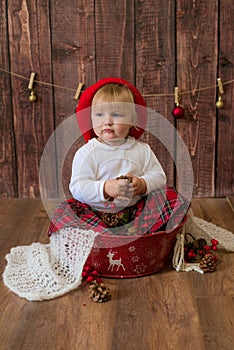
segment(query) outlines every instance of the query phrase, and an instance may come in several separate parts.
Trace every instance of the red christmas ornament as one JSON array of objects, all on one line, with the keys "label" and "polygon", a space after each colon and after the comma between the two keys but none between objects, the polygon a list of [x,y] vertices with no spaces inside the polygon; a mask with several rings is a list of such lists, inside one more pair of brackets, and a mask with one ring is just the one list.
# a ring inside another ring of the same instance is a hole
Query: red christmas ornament
[{"label": "red christmas ornament", "polygon": [[83,271],[82,273],[82,277],[85,278],[89,275],[87,271]]},{"label": "red christmas ornament", "polygon": [[212,253],[212,250],[215,251],[219,248],[217,247],[219,243],[216,239],[211,239],[211,245],[208,245],[205,240],[201,238],[197,240],[190,234],[187,234],[192,237],[194,241],[186,243],[184,246],[184,254],[185,262],[190,263],[200,261],[202,260],[202,258],[210,254],[216,263],[218,259],[217,256]]},{"label": "red christmas ornament", "polygon": [[90,266],[89,265],[85,265],[83,268],[82,275],[83,279],[85,279],[88,283],[92,283],[95,279],[98,284],[102,283],[102,279],[99,276],[99,272],[95,269],[94,269]]},{"label": "red christmas ornament", "polygon": [[90,266],[85,266],[84,269],[84,271],[90,272],[92,270]]},{"label": "red christmas ornament", "polygon": [[87,283],[88,282],[89,283],[94,281],[94,277],[90,275],[86,278]]},{"label": "red christmas ornament", "polygon": [[174,107],[172,111],[172,115],[177,119],[180,119],[184,117],[185,113],[185,112],[184,108],[180,106],[180,98],[179,91],[178,87],[175,87],[175,90],[174,95],[175,99],[174,101],[176,106]]},{"label": "red christmas ornament", "polygon": [[178,105],[174,107],[172,111],[172,115],[177,119],[182,119],[184,117],[185,113],[185,112],[184,108],[179,105]]},{"label": "red christmas ornament", "polygon": [[99,276],[99,274],[97,270],[93,270],[92,272],[92,276]]},{"label": "red christmas ornament", "polygon": [[218,240],[214,239],[212,239],[211,242],[213,245],[218,245],[219,244]]}]

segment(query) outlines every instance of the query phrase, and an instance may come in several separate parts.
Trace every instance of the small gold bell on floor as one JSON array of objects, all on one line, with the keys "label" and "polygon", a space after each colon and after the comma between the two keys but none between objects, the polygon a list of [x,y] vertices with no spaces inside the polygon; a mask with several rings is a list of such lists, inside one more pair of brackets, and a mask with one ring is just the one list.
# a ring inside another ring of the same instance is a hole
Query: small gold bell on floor
[{"label": "small gold bell on floor", "polygon": [[224,102],[223,104],[222,98],[223,97],[219,96],[218,101],[216,102],[216,106],[219,110],[220,109],[224,107]]},{"label": "small gold bell on floor", "polygon": [[32,89],[30,93],[29,100],[31,102],[36,102],[37,101],[37,97]]}]

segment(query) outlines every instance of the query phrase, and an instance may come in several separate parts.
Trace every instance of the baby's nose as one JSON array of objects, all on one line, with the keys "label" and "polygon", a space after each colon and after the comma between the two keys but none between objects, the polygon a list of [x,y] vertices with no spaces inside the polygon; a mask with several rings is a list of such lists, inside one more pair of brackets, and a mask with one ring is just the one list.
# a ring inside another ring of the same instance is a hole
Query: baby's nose
[{"label": "baby's nose", "polygon": [[104,124],[107,125],[112,125],[113,123],[113,119],[111,115],[112,114],[107,113],[109,114],[106,114]]}]

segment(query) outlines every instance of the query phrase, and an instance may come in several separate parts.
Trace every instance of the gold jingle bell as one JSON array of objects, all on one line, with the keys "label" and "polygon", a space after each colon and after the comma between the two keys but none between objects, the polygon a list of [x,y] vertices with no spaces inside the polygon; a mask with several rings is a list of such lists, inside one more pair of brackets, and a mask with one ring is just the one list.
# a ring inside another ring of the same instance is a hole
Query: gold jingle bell
[{"label": "gold jingle bell", "polygon": [[219,96],[218,101],[216,102],[216,106],[219,110],[220,109],[224,107],[224,102],[223,104],[222,98],[223,97]]},{"label": "gold jingle bell", "polygon": [[36,102],[37,98],[37,97],[32,89],[30,93],[29,100],[31,102]]}]

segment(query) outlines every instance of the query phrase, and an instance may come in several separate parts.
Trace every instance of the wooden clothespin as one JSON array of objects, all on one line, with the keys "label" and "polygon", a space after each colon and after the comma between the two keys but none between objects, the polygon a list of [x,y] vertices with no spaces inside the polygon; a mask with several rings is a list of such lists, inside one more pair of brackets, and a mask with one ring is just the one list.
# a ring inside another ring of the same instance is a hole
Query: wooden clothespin
[{"label": "wooden clothespin", "polygon": [[174,101],[176,106],[179,106],[179,89],[180,88],[176,87],[174,89]]},{"label": "wooden clothespin", "polygon": [[220,109],[224,107],[224,104],[222,100],[222,96],[220,95],[224,94],[224,90],[221,78],[218,78],[217,80],[218,84],[219,94],[218,101],[216,102],[216,106],[219,110]]},{"label": "wooden clothespin", "polygon": [[225,93],[224,92],[223,84],[221,78],[219,78],[217,79],[219,91],[220,95],[221,94]]},{"label": "wooden clothespin", "polygon": [[76,93],[74,97],[75,100],[78,100],[81,92],[81,90],[84,84],[83,83],[79,83],[77,88]]}]

